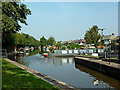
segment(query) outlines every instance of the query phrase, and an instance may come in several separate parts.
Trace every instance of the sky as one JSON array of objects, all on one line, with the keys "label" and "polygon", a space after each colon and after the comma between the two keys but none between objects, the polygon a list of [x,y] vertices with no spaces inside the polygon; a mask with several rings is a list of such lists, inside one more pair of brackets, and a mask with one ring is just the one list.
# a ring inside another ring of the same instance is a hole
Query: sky
[{"label": "sky", "polygon": [[[27,21],[28,25],[26,26],[22,24],[22,29],[20,32],[26,33],[34,37],[38,40],[43,36],[47,39],[52,36],[54,37],[56,41],[66,41],[70,40],[83,39],[86,32],[90,28],[94,25],[96,25],[100,28],[104,28],[104,35],[110,35],[113,33],[114,33],[116,37],[118,34],[118,3],[116,2],[24,2],[31,11],[32,13],[31,15],[27,17]],[[100,32],[99,32],[100,34],[102,33]]]}]

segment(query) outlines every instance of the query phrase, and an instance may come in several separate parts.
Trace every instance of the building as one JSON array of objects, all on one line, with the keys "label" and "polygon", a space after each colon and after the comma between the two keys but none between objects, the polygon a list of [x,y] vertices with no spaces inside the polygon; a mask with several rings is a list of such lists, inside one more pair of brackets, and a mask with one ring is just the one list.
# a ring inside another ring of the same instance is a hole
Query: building
[{"label": "building", "polygon": [[81,39],[79,40],[78,40],[74,43],[81,45],[86,45],[85,39]]},{"label": "building", "polygon": [[73,43],[81,45],[86,45],[85,39],[78,39],[80,40],[76,39],[78,40],[72,40],[63,42],[62,44],[68,43],[69,44]]},{"label": "building", "polygon": [[109,45],[111,43],[115,42],[115,41],[117,38],[114,34],[113,32],[112,35],[106,35],[102,37],[102,41],[105,45]]}]

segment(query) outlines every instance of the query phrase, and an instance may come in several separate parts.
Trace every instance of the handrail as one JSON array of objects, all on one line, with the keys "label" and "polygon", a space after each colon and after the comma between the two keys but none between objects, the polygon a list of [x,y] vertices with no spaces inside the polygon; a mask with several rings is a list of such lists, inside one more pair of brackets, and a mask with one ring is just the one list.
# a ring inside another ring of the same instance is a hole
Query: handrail
[{"label": "handrail", "polygon": [[0,49],[0,57],[5,57],[6,59],[7,55],[7,49]]}]

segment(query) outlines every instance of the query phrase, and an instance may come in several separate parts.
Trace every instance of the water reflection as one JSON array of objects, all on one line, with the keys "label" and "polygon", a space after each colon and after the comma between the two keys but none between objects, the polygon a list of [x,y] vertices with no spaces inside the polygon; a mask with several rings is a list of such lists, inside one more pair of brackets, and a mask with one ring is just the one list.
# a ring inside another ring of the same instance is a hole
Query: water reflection
[{"label": "water reflection", "polygon": [[31,51],[24,53],[26,54],[20,54],[16,55],[12,54],[13,55],[8,55],[8,58],[12,60],[20,63],[25,65],[25,64],[22,59],[24,56],[31,56],[35,55],[39,53],[39,49],[35,49],[34,51],[30,52]]},{"label": "water reflection", "polygon": [[24,54],[26,54],[28,57],[29,53],[28,52]]},{"label": "water reflection", "polygon": [[69,84],[75,87],[80,88],[109,88],[114,87],[118,89],[120,89],[120,81],[113,78],[105,75],[101,73],[95,71],[86,67],[79,65],[76,63],[74,61],[73,57],[65,57],[67,58],[59,57],[54,57],[46,58],[42,56],[39,53],[38,55],[39,50],[35,50],[37,51],[34,51],[30,53],[26,56],[22,57],[24,56],[18,57],[14,57],[14,60],[18,61],[16,62],[21,62],[28,67],[29,67],[44,74],[48,75],[59,80]]},{"label": "water reflection", "polygon": [[[110,86],[117,88],[119,90],[120,90],[120,81],[115,79],[111,77],[101,73],[93,70],[89,68],[83,66],[76,63],[75,62],[75,67],[81,71],[88,73],[90,76],[90,77],[94,77],[95,79],[92,81],[93,85],[99,86],[100,85],[104,87],[105,88],[112,88]],[[109,84],[106,84],[107,83]]]},{"label": "water reflection", "polygon": [[48,58],[40,56],[42,57],[39,59],[44,60],[40,62],[43,64],[52,64],[56,66],[57,64],[57,66],[60,65],[74,64],[74,62],[73,58],[68,58],[56,57],[52,57]]},{"label": "water reflection", "polygon": [[98,86],[98,82],[99,84],[98,80],[93,80],[93,84],[97,86]]},{"label": "water reflection", "polygon": [[15,56],[17,55],[10,55],[12,56],[8,56],[8,58],[19,63],[24,64],[23,59],[22,61],[23,55]]}]

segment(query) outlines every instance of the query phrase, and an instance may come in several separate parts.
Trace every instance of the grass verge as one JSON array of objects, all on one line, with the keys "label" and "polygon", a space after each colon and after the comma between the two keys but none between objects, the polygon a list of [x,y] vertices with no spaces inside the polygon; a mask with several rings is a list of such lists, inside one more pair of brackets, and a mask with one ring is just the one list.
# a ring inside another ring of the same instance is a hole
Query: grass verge
[{"label": "grass verge", "polygon": [[78,56],[91,58],[100,58],[98,56],[86,55],[78,55]]},{"label": "grass verge", "polygon": [[50,84],[45,81],[44,81],[41,79],[35,76],[24,70],[9,62],[3,59],[2,60],[2,88],[30,88],[28,89],[33,88],[35,88],[48,89],[46,90],[50,89],[48,90],[54,89],[58,90],[58,88]]}]

